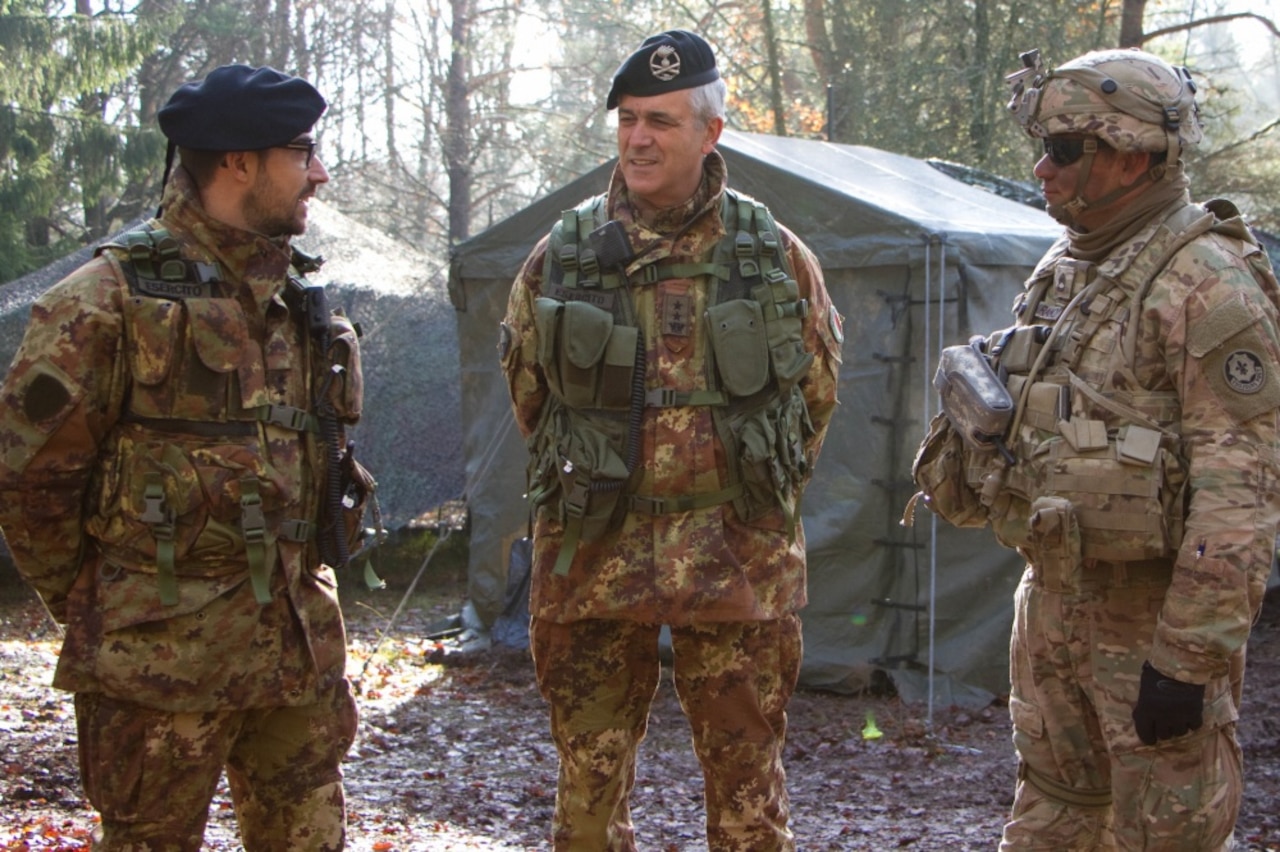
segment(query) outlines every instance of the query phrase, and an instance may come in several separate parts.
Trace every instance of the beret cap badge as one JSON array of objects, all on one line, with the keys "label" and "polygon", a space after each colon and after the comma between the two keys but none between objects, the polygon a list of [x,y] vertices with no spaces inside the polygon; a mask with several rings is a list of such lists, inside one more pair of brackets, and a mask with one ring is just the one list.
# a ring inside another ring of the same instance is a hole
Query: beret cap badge
[{"label": "beret cap badge", "polygon": [[654,77],[665,82],[672,80],[680,74],[680,57],[673,45],[665,44],[658,47],[650,57],[649,66]]}]

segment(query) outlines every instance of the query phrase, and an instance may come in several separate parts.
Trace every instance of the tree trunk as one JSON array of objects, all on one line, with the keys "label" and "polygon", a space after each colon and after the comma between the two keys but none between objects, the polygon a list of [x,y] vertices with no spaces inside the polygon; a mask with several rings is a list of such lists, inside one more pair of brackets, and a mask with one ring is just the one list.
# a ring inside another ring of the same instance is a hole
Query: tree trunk
[{"label": "tree trunk", "polygon": [[783,96],[782,75],[779,58],[777,37],[773,19],[771,0],[761,0],[769,83],[769,95],[773,119],[774,135],[786,136],[786,114]]},{"label": "tree trunk", "polygon": [[448,242],[451,247],[468,238],[471,213],[471,193],[470,106],[468,95],[468,82],[470,78],[471,23],[474,10],[474,0],[450,0],[451,14],[451,55],[445,85],[446,128],[444,133],[443,150],[449,185],[448,214]]},{"label": "tree trunk", "polygon": [[1146,0],[1123,0],[1122,6],[1121,23],[1119,38],[1119,47],[1123,48],[1136,47],[1141,47],[1144,41],[1144,16]]}]

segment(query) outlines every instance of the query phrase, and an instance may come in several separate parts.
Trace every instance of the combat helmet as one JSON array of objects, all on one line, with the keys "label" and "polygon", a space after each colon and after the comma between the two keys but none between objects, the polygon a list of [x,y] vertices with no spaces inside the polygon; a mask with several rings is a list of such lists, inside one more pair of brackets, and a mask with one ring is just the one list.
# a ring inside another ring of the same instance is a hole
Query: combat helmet
[{"label": "combat helmet", "polygon": [[1013,93],[1008,108],[1023,129],[1035,139],[1067,134],[1085,137],[1086,144],[1080,186],[1084,186],[1099,139],[1118,151],[1166,153],[1163,162],[1154,166],[1149,179],[1158,180],[1171,174],[1181,162],[1182,150],[1201,141],[1202,129],[1195,97],[1196,87],[1186,67],[1175,67],[1156,56],[1136,49],[1115,49],[1089,52],[1055,69],[1045,70],[1038,49],[1020,55],[1025,68],[1006,77]]}]

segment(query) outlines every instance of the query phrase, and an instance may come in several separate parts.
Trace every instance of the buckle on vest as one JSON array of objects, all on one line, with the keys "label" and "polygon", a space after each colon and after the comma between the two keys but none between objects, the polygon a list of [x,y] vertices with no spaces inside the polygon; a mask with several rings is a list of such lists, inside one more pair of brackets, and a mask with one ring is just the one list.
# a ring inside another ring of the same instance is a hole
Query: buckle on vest
[{"label": "buckle on vest", "polygon": [[579,265],[578,260],[578,249],[577,244],[567,243],[561,246],[559,254],[561,267],[566,271],[576,271]]},{"label": "buckle on vest", "polygon": [[676,406],[678,403],[677,391],[673,389],[664,387],[649,389],[645,395],[645,406],[661,408]]},{"label": "buckle on vest", "polygon": [[267,404],[265,422],[295,431],[307,431],[310,424],[310,415],[302,409],[281,404]]},{"label": "buckle on vest", "polygon": [[776,235],[770,231],[764,231],[760,236],[762,254],[769,256],[774,256],[778,253],[779,245]]},{"label": "buckle on vest", "polygon": [[744,278],[758,276],[760,272],[760,265],[756,257],[756,245],[753,237],[745,231],[739,230],[735,237],[735,254],[738,259],[740,273]]},{"label": "buckle on vest", "polygon": [[241,481],[242,488],[241,505],[241,528],[246,542],[255,543],[265,540],[266,520],[257,486],[257,480],[247,478]]},{"label": "buckle on vest", "polygon": [[287,519],[281,522],[278,531],[278,537],[282,540],[301,543],[310,540],[314,532],[314,525],[309,521],[302,519]]}]

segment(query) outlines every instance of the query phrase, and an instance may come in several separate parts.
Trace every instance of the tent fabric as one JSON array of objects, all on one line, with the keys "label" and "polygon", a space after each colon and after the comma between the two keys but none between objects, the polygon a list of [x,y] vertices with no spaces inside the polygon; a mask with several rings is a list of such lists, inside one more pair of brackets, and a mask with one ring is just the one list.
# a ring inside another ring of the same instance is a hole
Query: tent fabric
[{"label": "tent fabric", "polygon": [[[1011,299],[1061,229],[1044,213],[954,180],[920,160],[865,147],[726,131],[719,144],[732,186],[768,204],[777,219],[803,238],[823,265],[829,293],[846,321],[840,403],[802,508],[808,551],[810,604],[802,611],[805,648],[801,682],[808,687],[842,691],[860,689],[879,671],[889,673],[901,691],[917,694],[925,682],[942,684],[946,695],[1007,692],[1007,646],[1020,561],[985,530],[955,530],[921,510],[913,527],[900,526],[901,511],[911,494],[910,461],[937,404],[930,380],[940,347],[1012,323]],[[512,418],[494,347],[511,284],[528,252],[565,210],[607,187],[612,160],[456,247],[450,269],[450,294],[457,312],[462,377],[461,402],[471,534],[469,577],[471,602],[485,623],[491,623],[504,608],[510,544],[528,532],[527,507],[522,499],[527,453]]]}]

